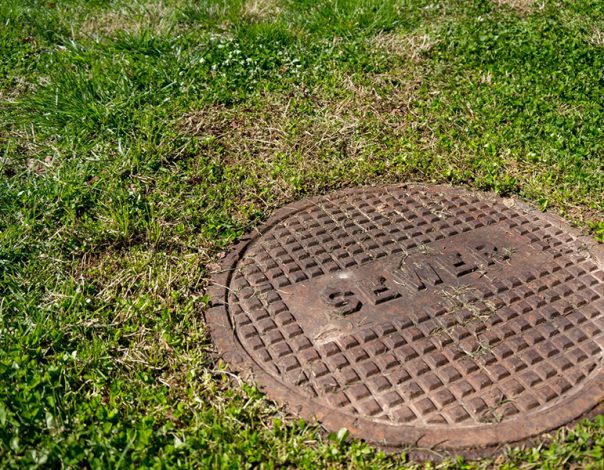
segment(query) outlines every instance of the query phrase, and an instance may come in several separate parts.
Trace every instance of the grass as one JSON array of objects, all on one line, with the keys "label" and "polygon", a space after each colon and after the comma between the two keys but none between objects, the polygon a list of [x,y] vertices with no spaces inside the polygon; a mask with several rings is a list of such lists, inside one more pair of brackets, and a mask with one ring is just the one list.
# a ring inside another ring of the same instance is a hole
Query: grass
[{"label": "grass", "polygon": [[[46,467],[362,467],[422,466],[401,455],[386,455],[341,433],[325,437],[315,425],[297,421],[269,402],[252,386],[240,383],[215,358],[202,318],[208,274],[233,241],[287,201],[340,188],[389,181],[447,182],[524,198],[566,217],[604,242],[604,5],[601,1],[429,0],[198,0],[4,0],[0,5],[0,460],[5,468]],[[604,420],[600,418],[561,432],[550,443],[537,448],[515,449],[493,461],[445,460],[442,468],[516,468],[603,467]]]}]

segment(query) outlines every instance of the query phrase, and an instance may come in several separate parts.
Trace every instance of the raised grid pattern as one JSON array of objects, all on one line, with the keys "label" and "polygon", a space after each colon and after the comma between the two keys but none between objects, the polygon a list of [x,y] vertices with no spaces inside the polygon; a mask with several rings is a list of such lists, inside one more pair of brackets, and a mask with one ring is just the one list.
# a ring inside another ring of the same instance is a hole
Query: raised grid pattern
[{"label": "raised grid pattern", "polygon": [[[574,245],[574,238],[542,220],[529,220],[524,214],[502,204],[492,205],[471,196],[437,200],[427,192],[367,192],[355,198],[344,197],[302,210],[268,231],[251,247],[240,262],[230,284],[229,309],[242,343],[263,367],[283,382],[297,387],[308,396],[345,412],[385,422],[430,425],[498,422],[555,405],[602,365],[604,342],[604,271]],[[462,296],[459,304],[444,301],[423,310],[340,337],[335,341],[319,344],[306,335],[279,294],[279,289],[336,271],[352,268],[381,258],[427,246],[436,241],[494,224],[519,235],[532,247],[548,256],[548,264],[531,268],[505,279],[483,280]]]}]

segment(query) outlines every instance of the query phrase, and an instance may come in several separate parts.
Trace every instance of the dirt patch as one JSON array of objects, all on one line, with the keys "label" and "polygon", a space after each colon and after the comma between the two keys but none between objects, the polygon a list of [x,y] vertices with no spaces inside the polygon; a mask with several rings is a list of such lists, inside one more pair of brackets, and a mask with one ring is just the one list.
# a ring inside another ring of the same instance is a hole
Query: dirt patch
[{"label": "dirt patch", "polygon": [[83,36],[94,36],[99,35],[114,36],[121,32],[125,32],[133,34],[139,34],[144,31],[159,35],[169,33],[176,26],[175,10],[171,8],[161,1],[156,1],[145,3],[135,3],[128,5],[116,10],[107,11],[100,14],[86,19],[80,28],[79,34]]},{"label": "dirt patch", "polygon": [[381,33],[374,36],[369,40],[371,46],[380,51],[400,57],[408,58],[415,62],[419,62],[423,54],[428,52],[439,42],[433,37],[427,33],[421,34],[405,35],[394,33]]},{"label": "dirt patch", "polygon": [[539,1],[535,0],[493,0],[497,5],[511,8],[521,13],[529,13],[534,10],[543,8],[543,3]]},{"label": "dirt patch", "polygon": [[[352,143],[353,137],[368,137],[365,131],[370,122],[381,123],[388,132],[397,132],[405,122],[405,118],[419,85],[419,78],[407,83],[384,75],[375,77],[371,85],[358,85],[348,78],[342,81],[343,93],[336,97],[329,97],[319,92],[299,89],[287,94],[269,94],[264,96],[262,106],[246,106],[230,108],[222,106],[214,106],[185,116],[182,122],[182,129],[189,134],[219,140],[230,155],[246,155],[264,157],[277,151],[289,153],[311,150],[310,155],[315,155],[329,143]],[[346,153],[349,157],[356,155],[358,148],[350,147]]]},{"label": "dirt patch", "polygon": [[250,21],[254,21],[258,22],[273,19],[280,15],[281,10],[278,4],[275,0],[248,0],[243,7],[243,15]]},{"label": "dirt patch", "polygon": [[[420,83],[419,79],[399,80],[389,76],[376,76],[370,84],[360,85],[347,78],[343,79],[338,96],[329,96],[322,92],[302,89],[282,94],[267,94],[259,104],[231,108],[215,106],[184,116],[180,129],[187,134],[197,136],[228,166],[242,166],[252,172],[257,172],[261,181],[270,182],[272,195],[281,201],[289,200],[298,186],[304,183],[306,191],[316,192],[319,188],[309,175],[326,174],[339,165],[350,167],[356,164],[365,164],[377,155],[395,151],[398,139],[409,127],[409,111]],[[339,181],[346,183],[346,176],[340,175]]]},{"label": "dirt patch", "polygon": [[592,33],[590,37],[589,36],[589,41],[592,45],[597,46],[603,46],[604,44],[604,30],[595,27],[592,29]]}]

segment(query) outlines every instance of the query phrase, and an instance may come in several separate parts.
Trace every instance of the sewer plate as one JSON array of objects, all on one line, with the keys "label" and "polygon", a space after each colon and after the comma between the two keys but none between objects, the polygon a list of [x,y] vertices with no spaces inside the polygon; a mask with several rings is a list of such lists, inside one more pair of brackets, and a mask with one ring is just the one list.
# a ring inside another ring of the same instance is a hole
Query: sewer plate
[{"label": "sewer plate", "polygon": [[462,452],[466,449],[485,448],[529,439],[572,421],[596,409],[604,397],[604,250],[590,239],[582,236],[557,217],[546,215],[514,200],[441,186],[395,185],[346,191],[297,202],[281,209],[254,233],[246,236],[224,261],[221,272],[214,275],[210,293],[212,304],[205,315],[218,349],[226,362],[255,381],[273,398],[303,418],[319,420],[330,432],[346,426],[352,435],[388,447],[412,446]]}]

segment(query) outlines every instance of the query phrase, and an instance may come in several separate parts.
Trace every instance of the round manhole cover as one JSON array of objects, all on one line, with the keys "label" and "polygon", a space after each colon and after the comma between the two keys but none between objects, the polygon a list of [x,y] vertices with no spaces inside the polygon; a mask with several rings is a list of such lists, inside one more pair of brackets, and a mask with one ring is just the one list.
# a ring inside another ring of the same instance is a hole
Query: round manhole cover
[{"label": "round manhole cover", "polygon": [[518,202],[446,187],[410,185],[358,189],[302,201],[283,208],[257,231],[244,239],[224,262],[222,272],[214,276],[207,319],[216,344],[224,359],[241,372],[247,372],[271,397],[307,419],[316,418],[329,430],[348,428],[352,435],[386,446],[411,446],[459,451],[511,443],[537,436],[595,410],[604,398],[604,257],[602,248],[557,218],[540,213]]}]

